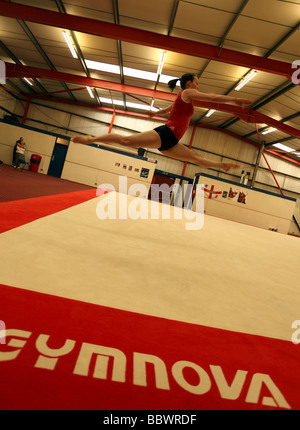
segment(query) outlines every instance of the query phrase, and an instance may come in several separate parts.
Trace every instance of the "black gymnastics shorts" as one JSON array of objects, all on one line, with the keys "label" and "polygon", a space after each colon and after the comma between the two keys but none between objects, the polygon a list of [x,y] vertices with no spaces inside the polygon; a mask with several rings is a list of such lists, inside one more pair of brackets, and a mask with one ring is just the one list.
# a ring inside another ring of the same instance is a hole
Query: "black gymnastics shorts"
[{"label": "black gymnastics shorts", "polygon": [[178,143],[178,139],[175,136],[170,128],[166,125],[162,125],[162,126],[157,127],[153,130],[155,131],[159,134],[161,141],[161,147],[157,149],[161,151],[167,150],[173,147]]}]

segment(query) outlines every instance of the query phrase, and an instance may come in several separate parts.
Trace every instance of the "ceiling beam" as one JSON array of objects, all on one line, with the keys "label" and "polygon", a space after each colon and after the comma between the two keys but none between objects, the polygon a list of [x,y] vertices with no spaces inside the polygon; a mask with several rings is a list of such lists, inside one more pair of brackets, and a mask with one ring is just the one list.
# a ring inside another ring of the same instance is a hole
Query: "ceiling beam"
[{"label": "ceiling beam", "polygon": [[[17,64],[18,64],[22,65],[21,61],[17,58],[13,52],[0,40],[0,49],[2,49],[6,54],[9,57]],[[23,77],[19,77],[19,82],[20,82],[22,86],[26,87],[26,88],[30,93],[35,94],[36,94],[36,91],[26,82],[21,78]],[[17,87],[19,92],[20,90],[16,84],[15,83],[15,87]],[[41,89],[45,91],[45,89],[43,88]],[[35,82],[38,84],[38,81]]]},{"label": "ceiling beam", "polygon": [[243,67],[247,67],[273,74],[284,76],[291,80],[294,72],[291,64],[271,59],[223,48],[221,52],[219,47],[180,38],[163,35],[152,32],[96,20],[57,12],[0,0],[0,15],[8,17],[76,31],[108,38],[156,48],[209,59],[221,62],[237,65]]},{"label": "ceiling beam", "polygon": [[[35,78],[44,78],[81,85],[89,86],[123,93],[127,93],[145,97],[154,98],[174,102],[177,96],[176,94],[129,85],[123,84],[97,79],[60,72],[16,64],[9,63],[5,63],[6,67],[6,76],[9,78],[18,78],[23,76]],[[263,123],[276,128],[281,131],[289,135],[300,138],[300,130],[294,128],[275,119],[249,108],[245,108],[228,104],[201,102],[194,102],[194,105],[207,109],[212,109],[233,114],[248,123]]]},{"label": "ceiling beam", "polygon": [[[300,116],[300,112],[295,112],[297,113],[288,116],[280,120],[280,122],[284,123],[292,120],[299,117]],[[287,139],[288,140],[292,139],[291,138],[290,136],[289,138],[283,139],[278,140],[278,142],[277,141],[270,143],[271,145],[276,143],[282,142]],[[247,138],[253,134],[256,133],[256,130],[250,133],[248,133],[243,137]],[[261,132],[265,131],[265,130],[269,127],[263,127],[257,131]],[[265,146],[266,146],[270,145],[266,143]]]},{"label": "ceiling beam", "polygon": [[88,77],[50,70],[28,66],[24,66],[20,64],[6,63],[6,76],[9,78],[17,78],[25,76],[28,77],[50,79],[58,81],[99,88],[126,93],[131,93],[136,95],[165,100],[173,102],[176,98],[176,94],[155,90],[109,81]]},{"label": "ceiling beam", "polygon": [[[262,107],[281,96],[282,95],[294,88],[294,85],[287,80],[286,82],[278,87],[272,90],[267,94],[262,97],[251,105],[251,108],[257,110]],[[220,125],[221,128],[226,128],[232,125],[238,121],[238,119],[231,119]],[[282,119],[281,122],[285,122]]]}]

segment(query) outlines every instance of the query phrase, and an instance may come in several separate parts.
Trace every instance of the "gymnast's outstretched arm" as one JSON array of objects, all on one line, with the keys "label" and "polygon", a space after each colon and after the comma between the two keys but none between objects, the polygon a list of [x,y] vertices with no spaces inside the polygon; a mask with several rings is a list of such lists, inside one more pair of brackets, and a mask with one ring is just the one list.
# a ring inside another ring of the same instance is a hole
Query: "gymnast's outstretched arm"
[{"label": "gymnast's outstretched arm", "polygon": [[182,92],[182,97],[186,102],[199,101],[219,103],[226,103],[235,104],[241,106],[243,106],[248,105],[252,103],[252,100],[243,98],[231,97],[231,96],[211,94],[203,93],[195,89],[187,89]]},{"label": "gymnast's outstretched arm", "polygon": [[163,115],[167,113],[170,113],[172,108],[173,104],[172,104],[167,107],[163,109],[161,109],[157,111],[150,111],[149,114],[151,117],[161,115]]}]

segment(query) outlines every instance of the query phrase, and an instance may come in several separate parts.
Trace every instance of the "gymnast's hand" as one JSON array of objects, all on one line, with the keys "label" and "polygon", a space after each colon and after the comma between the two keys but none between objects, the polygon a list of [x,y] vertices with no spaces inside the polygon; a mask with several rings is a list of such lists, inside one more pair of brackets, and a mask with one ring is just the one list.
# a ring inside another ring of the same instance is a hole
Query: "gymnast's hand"
[{"label": "gymnast's hand", "polygon": [[172,108],[173,104],[170,105],[165,108],[161,109],[157,109],[154,111],[152,110],[148,111],[148,113],[150,117],[162,115],[170,113]]},{"label": "gymnast's hand", "polygon": [[249,99],[240,98],[236,98],[235,104],[237,104],[239,106],[243,107],[247,105],[249,105],[253,103],[253,101]]}]

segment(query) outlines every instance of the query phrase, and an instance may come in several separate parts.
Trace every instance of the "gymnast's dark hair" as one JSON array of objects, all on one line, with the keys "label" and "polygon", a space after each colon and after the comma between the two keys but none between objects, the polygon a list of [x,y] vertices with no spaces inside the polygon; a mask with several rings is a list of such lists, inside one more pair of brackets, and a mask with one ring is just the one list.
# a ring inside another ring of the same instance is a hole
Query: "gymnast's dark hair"
[{"label": "gymnast's dark hair", "polygon": [[191,73],[187,73],[183,75],[182,74],[181,78],[174,79],[169,81],[168,84],[169,88],[173,91],[175,88],[178,81],[180,81],[180,85],[182,89],[185,89],[186,83],[189,81],[193,81],[196,75]]}]

